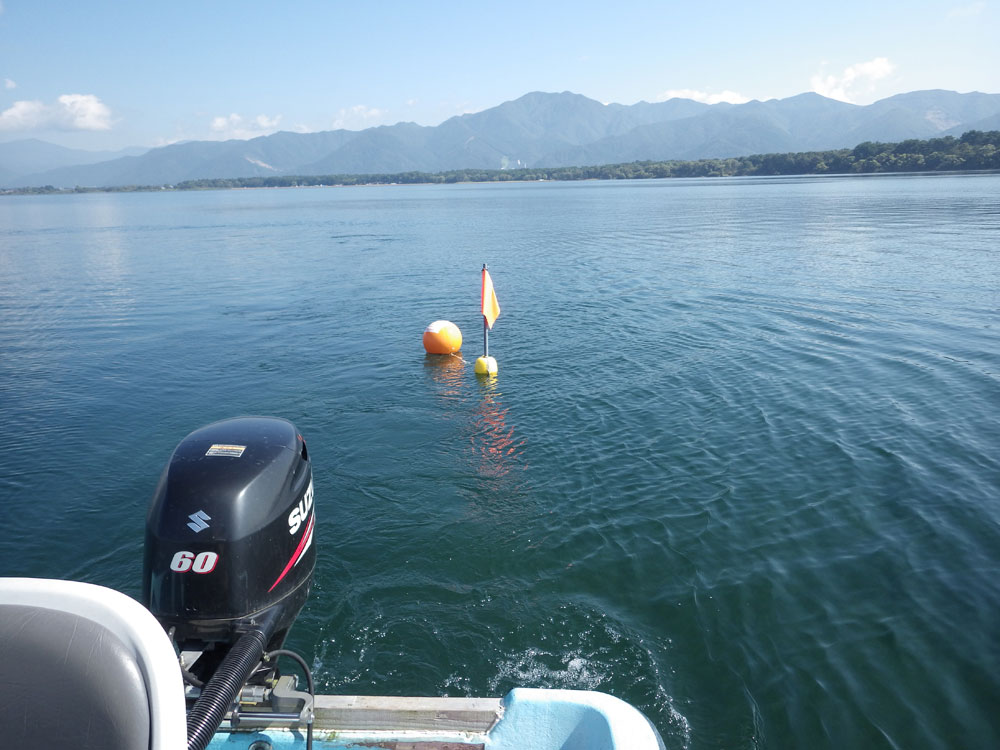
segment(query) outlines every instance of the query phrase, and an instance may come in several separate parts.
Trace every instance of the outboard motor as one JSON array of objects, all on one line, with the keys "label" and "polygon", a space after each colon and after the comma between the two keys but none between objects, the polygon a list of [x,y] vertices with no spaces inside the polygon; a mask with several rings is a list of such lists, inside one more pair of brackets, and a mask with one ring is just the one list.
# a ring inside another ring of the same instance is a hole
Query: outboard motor
[{"label": "outboard motor", "polygon": [[[142,601],[177,643],[190,694],[198,697],[188,714],[189,748],[204,748],[228,711],[237,718],[232,702],[248,691],[265,702],[279,681],[276,669],[264,656],[280,650],[291,625],[308,597],[315,563],[314,527],[315,523],[312,472],[305,441],[289,421],[267,417],[248,417],[220,421],[191,433],[177,446],[160,480],[147,516]],[[270,704],[259,715],[275,716]],[[249,679],[257,689],[244,688]]]}]

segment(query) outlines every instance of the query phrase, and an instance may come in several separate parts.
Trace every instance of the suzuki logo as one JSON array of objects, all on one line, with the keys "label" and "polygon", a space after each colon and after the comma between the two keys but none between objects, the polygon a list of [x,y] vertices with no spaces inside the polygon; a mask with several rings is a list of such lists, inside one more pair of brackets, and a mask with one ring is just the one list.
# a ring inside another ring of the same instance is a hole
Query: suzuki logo
[{"label": "suzuki logo", "polygon": [[190,515],[191,522],[186,525],[197,533],[198,533],[210,527],[207,521],[212,518],[202,510],[200,510]]},{"label": "suzuki logo", "polygon": [[314,498],[314,490],[312,480],[302,498],[289,514],[288,521],[290,531],[289,533],[293,535],[298,531],[302,523],[306,522],[309,516],[309,512],[312,507]]}]

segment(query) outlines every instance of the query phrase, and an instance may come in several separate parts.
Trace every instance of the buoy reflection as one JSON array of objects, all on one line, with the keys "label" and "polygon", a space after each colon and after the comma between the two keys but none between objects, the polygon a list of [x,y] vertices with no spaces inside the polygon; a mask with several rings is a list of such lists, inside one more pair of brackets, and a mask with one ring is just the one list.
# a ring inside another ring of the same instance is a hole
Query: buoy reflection
[{"label": "buoy reflection", "polygon": [[460,354],[425,354],[424,365],[436,383],[442,387],[440,395],[449,398],[459,397],[462,391],[465,368],[465,363]]},{"label": "buoy reflection", "polygon": [[480,382],[481,399],[474,413],[473,426],[470,443],[481,475],[497,478],[507,475],[512,469],[520,467],[519,454],[525,441],[516,439],[514,427],[508,422],[509,410],[502,402],[502,393],[497,389],[497,380],[492,379]]},{"label": "buoy reflection", "polygon": [[466,428],[472,457],[470,468],[482,477],[494,479],[507,476],[513,469],[524,469],[520,454],[525,442],[516,438],[514,426],[510,422],[509,408],[504,405],[497,378],[475,377],[472,373],[472,363],[463,359],[460,354],[446,355],[426,354],[424,361],[425,369],[435,384],[438,398],[448,403],[444,412],[450,420],[460,416],[463,423],[468,419]]}]

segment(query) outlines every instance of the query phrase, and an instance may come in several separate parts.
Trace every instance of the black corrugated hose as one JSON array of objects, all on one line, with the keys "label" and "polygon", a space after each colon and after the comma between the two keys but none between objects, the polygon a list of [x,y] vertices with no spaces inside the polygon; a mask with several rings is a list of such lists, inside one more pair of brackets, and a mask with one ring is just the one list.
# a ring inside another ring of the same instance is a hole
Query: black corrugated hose
[{"label": "black corrugated hose", "polygon": [[314,684],[310,669],[304,659],[298,654],[292,651],[285,649],[277,649],[266,654],[264,658],[266,661],[270,661],[279,656],[286,656],[296,661],[302,669],[306,678],[309,693],[313,700],[312,715],[309,719],[307,725],[307,731],[306,750],[312,750],[313,720],[315,713],[315,695]]},{"label": "black corrugated hose", "polygon": [[262,658],[266,644],[265,634],[259,630],[250,630],[235,643],[205,687],[189,713],[187,719],[188,750],[204,750],[221,723],[227,711]]}]

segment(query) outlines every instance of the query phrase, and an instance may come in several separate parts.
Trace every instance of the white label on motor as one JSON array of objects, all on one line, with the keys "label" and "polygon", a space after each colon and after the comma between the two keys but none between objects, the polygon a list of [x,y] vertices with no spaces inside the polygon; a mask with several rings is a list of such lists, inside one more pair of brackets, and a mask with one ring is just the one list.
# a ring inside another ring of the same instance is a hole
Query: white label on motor
[{"label": "white label on motor", "polygon": [[170,570],[183,573],[189,571],[199,574],[206,574],[211,572],[215,569],[219,556],[217,553],[209,551],[202,552],[197,555],[189,551],[178,551],[173,557],[170,564]]}]

